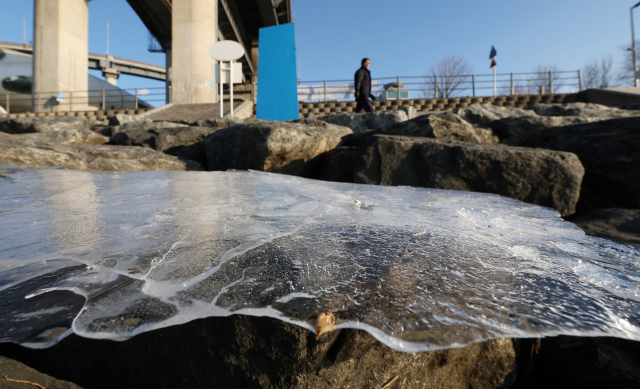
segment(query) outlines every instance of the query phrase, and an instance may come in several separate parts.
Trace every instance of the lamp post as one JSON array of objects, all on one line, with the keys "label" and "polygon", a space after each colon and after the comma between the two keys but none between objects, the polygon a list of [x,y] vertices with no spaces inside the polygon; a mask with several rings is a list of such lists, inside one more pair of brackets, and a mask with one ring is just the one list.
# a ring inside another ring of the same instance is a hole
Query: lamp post
[{"label": "lamp post", "polygon": [[633,9],[640,6],[640,2],[630,8],[631,25],[632,43],[631,49],[633,57],[633,68],[634,86],[639,87],[640,83],[637,77],[638,68],[636,50],[636,45],[634,31],[633,13]]}]

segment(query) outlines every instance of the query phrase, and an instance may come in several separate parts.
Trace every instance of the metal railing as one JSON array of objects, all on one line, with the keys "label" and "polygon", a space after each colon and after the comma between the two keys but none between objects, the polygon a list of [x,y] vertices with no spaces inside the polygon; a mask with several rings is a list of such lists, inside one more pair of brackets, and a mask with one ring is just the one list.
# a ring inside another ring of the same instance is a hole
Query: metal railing
[{"label": "metal railing", "polygon": [[9,114],[13,112],[40,112],[73,111],[111,110],[122,109],[137,109],[143,107],[152,107],[166,103],[167,87],[152,87],[152,88],[110,89],[79,91],[68,91],[46,92],[28,94],[8,93],[0,96],[0,103]]},{"label": "metal railing", "polygon": [[[378,98],[388,100],[422,98],[477,97],[485,96],[539,94],[580,91],[584,90],[581,70],[567,71],[536,73],[515,73],[459,75],[447,77],[435,75],[419,76],[403,76],[376,78],[372,79],[372,94]],[[300,102],[312,102],[343,101],[354,100],[354,93],[353,80],[322,80],[318,81],[300,81],[298,87],[298,96]]]}]

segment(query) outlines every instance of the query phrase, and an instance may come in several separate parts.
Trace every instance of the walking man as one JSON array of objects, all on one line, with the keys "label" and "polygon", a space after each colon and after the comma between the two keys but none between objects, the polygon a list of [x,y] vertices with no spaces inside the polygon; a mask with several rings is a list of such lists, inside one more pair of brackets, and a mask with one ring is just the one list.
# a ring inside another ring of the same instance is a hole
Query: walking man
[{"label": "walking man", "polygon": [[371,93],[371,77],[369,69],[371,62],[368,58],[364,58],[361,62],[361,67],[355,74],[354,88],[357,105],[354,112],[359,113],[363,110],[367,112],[373,112],[375,111],[369,99],[375,100],[375,97]]}]

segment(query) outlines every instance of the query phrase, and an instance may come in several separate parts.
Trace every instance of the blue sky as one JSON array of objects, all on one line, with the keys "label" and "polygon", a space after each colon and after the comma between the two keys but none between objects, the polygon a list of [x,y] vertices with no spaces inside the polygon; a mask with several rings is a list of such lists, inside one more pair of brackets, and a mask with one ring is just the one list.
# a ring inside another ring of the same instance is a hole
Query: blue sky
[{"label": "blue sky", "polygon": [[[423,75],[431,65],[449,54],[464,58],[476,73],[490,73],[488,55],[492,44],[498,49],[498,72],[529,72],[535,65],[554,65],[565,70],[578,70],[588,60],[611,53],[619,66],[625,53],[621,48],[631,44],[629,10],[637,0],[483,0],[370,0],[366,1],[344,0],[291,0],[296,24],[299,75],[303,81],[330,79],[351,79],[362,57],[371,57],[373,77]],[[106,49],[106,21],[110,20],[110,55],[161,65],[165,63],[164,54],[147,52],[147,30],[125,0],[94,0],[89,3],[90,20],[89,47],[91,52],[104,53]],[[27,39],[32,41],[33,15],[33,2],[29,0],[3,2],[0,40],[21,43],[23,39],[23,18],[27,18]],[[163,86],[160,82],[122,75],[118,85],[126,88]],[[640,23],[640,6],[636,11],[636,20]]]}]

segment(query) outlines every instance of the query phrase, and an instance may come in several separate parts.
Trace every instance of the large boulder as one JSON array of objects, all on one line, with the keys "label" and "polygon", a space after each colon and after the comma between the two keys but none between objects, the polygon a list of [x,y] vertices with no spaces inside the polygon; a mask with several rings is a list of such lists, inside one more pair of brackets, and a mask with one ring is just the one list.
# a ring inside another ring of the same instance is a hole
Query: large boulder
[{"label": "large boulder", "polygon": [[494,133],[502,139],[541,129],[555,127],[559,127],[578,124],[589,123],[603,119],[588,117],[566,116],[526,116],[522,117],[510,117],[494,121],[489,124]]},{"label": "large boulder", "polygon": [[517,146],[542,148],[570,152],[576,154],[584,166],[585,172],[578,211],[582,213],[604,208],[617,208],[640,209],[640,130],[640,118],[622,118],[570,126],[550,128],[522,134],[506,139],[504,143]]},{"label": "large boulder", "polygon": [[250,169],[310,177],[316,177],[325,160],[324,154],[340,145],[342,137],[352,133],[351,129],[338,126],[309,126],[297,123],[270,121],[256,121],[220,129],[206,136],[205,141],[208,170]]},{"label": "large boulder", "polygon": [[229,317],[213,317],[144,333],[123,342],[82,338],[75,335],[70,336],[54,347],[42,350],[33,350],[14,345],[0,344],[0,354],[21,362],[44,373],[73,382],[87,388],[134,388],[138,389],[209,388],[262,388],[303,389],[355,388],[380,388],[397,376],[391,388],[508,388],[517,376],[517,354],[511,339],[498,339],[474,344],[461,348],[415,353],[398,352],[387,347],[363,330],[343,329],[327,333],[317,341],[314,334],[306,329],[271,318],[234,315]]},{"label": "large boulder", "polygon": [[614,209],[603,209],[587,213],[571,220],[574,223],[579,227],[584,230],[586,234],[616,241],[621,243],[640,246],[640,209]]},{"label": "large boulder", "polygon": [[21,138],[39,142],[45,142],[68,145],[74,146],[93,145],[99,145],[108,143],[111,140],[105,136],[90,130],[83,129],[79,130],[64,129],[57,131],[52,131],[33,133],[29,133],[20,135]]},{"label": "large boulder", "polygon": [[332,114],[318,117],[317,119],[323,121],[352,129],[356,133],[363,132],[369,130],[382,130],[391,125],[408,120],[407,113],[401,110],[376,113],[363,113],[365,114],[350,113]]},{"label": "large boulder", "polygon": [[0,132],[12,134],[18,134],[67,130],[88,130],[95,126],[104,125],[105,123],[101,121],[91,120],[82,117],[64,116],[47,116],[43,117],[35,117],[17,118],[0,120]]},{"label": "large boulder", "polygon": [[215,130],[209,127],[181,126],[180,127],[156,128],[145,130],[132,130],[115,133],[112,141],[114,145],[131,146],[137,146],[146,147],[172,155],[185,159],[189,159],[206,166],[206,151],[204,145],[205,136]]},{"label": "large boulder", "polygon": [[538,149],[531,149],[492,144],[479,144],[422,138],[414,138],[384,135],[374,135],[355,166],[354,179],[356,183],[383,185],[400,185],[493,193],[556,209],[563,215],[569,215],[575,212],[584,170],[578,158],[572,153]]},{"label": "large boulder", "polygon": [[184,160],[146,148],[102,145],[84,146],[71,146],[26,139],[21,136],[0,133],[0,165],[18,165],[25,169],[41,168],[59,166],[70,169],[83,170],[116,171],[179,170],[203,170],[202,166],[196,162]]},{"label": "large boulder", "polygon": [[541,339],[539,350],[533,353],[537,358],[535,365],[526,385],[521,387],[532,388],[562,389],[569,388],[607,388],[634,389],[640,387],[640,342],[623,339],[607,337],[578,337],[560,336]]},{"label": "large boulder", "polygon": [[207,127],[212,129],[216,129],[225,128],[234,125],[243,123],[245,121],[243,119],[234,117],[227,117],[223,118],[216,118],[194,119],[177,121],[176,123],[191,126],[203,127]]},{"label": "large boulder", "polygon": [[391,135],[396,135],[418,137],[425,137],[448,140],[453,140],[477,143],[498,143],[498,138],[494,135],[490,129],[482,128],[473,126],[454,113],[450,112],[446,113],[425,115],[389,126],[378,132]]},{"label": "large boulder", "polygon": [[485,103],[481,104],[472,104],[467,107],[455,110],[453,112],[460,116],[464,120],[475,125],[488,126],[494,121],[511,117],[527,117],[538,116],[535,112],[519,108],[507,107],[501,107],[490,104]]},{"label": "large boulder", "polygon": [[525,109],[530,110],[541,116],[572,116],[588,118],[596,118],[602,120],[617,118],[631,117],[640,116],[640,112],[631,110],[619,109],[591,103],[570,103],[565,105],[555,104],[535,104]]},{"label": "large boulder", "polygon": [[49,389],[82,389],[82,388],[70,382],[60,380],[45,374],[41,373],[34,369],[12,359],[0,356],[0,371],[2,375],[0,378],[0,387],[8,389],[32,388],[43,387]]}]

